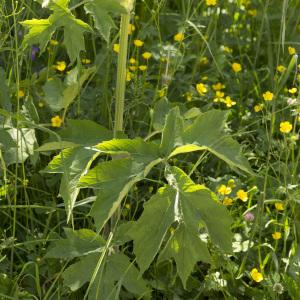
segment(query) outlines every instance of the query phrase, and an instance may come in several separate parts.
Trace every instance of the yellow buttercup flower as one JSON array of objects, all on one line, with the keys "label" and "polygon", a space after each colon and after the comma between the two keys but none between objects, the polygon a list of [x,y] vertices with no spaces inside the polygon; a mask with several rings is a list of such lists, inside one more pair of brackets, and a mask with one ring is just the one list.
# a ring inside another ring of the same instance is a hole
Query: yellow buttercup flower
[{"label": "yellow buttercup flower", "polygon": [[166,94],[166,89],[160,89],[159,91],[158,89],[158,94],[160,98],[164,97]]},{"label": "yellow buttercup flower", "polygon": [[118,44],[114,44],[113,47],[113,51],[117,53],[119,53],[120,47],[120,45]]},{"label": "yellow buttercup flower", "polygon": [[25,94],[24,90],[19,90],[18,93],[18,98],[22,98],[26,95]]},{"label": "yellow buttercup flower", "polygon": [[258,104],[254,106],[254,111],[256,112],[260,112],[263,108],[263,104]]},{"label": "yellow buttercup flower", "polygon": [[205,84],[201,83],[200,83],[196,85],[196,89],[200,95],[205,95],[203,94],[207,93],[207,88]]},{"label": "yellow buttercup flower", "polygon": [[142,47],[144,44],[144,42],[138,39],[134,40],[134,45],[137,47]]},{"label": "yellow buttercup flower", "polygon": [[263,279],[263,275],[255,268],[251,270],[250,274],[252,278],[255,282],[261,282]]},{"label": "yellow buttercup flower", "polygon": [[144,52],[142,55],[143,58],[147,60],[151,58],[152,57],[152,53],[148,52]]},{"label": "yellow buttercup flower", "polygon": [[255,9],[249,9],[248,12],[249,15],[253,17],[256,17],[257,15],[257,10]]},{"label": "yellow buttercup flower", "polygon": [[215,6],[217,4],[217,0],[206,0],[206,5],[209,6]]},{"label": "yellow buttercup flower", "polygon": [[281,239],[281,235],[282,237],[281,232],[274,232],[272,235],[272,236],[274,240],[278,240]]},{"label": "yellow buttercup flower", "polygon": [[91,60],[87,58],[84,58],[80,61],[82,61],[82,64],[90,64],[91,62]]},{"label": "yellow buttercup flower", "polygon": [[128,29],[128,33],[129,35],[133,33],[132,32],[136,31],[135,30],[135,26],[133,24],[129,24]]},{"label": "yellow buttercup flower", "polygon": [[223,205],[228,206],[232,205],[233,203],[233,199],[228,197],[227,197],[222,201]]},{"label": "yellow buttercup flower", "polygon": [[139,70],[143,71],[147,70],[147,66],[145,65],[141,65],[140,67],[139,65]]},{"label": "yellow buttercup flower", "polygon": [[184,37],[184,33],[180,32],[178,33],[174,36],[174,40],[177,42],[182,42],[183,41],[185,36]]},{"label": "yellow buttercup flower", "polygon": [[291,130],[292,132],[293,126],[289,121],[283,121],[285,122],[281,122],[280,125],[280,131],[283,133],[289,133]]},{"label": "yellow buttercup flower", "polygon": [[136,64],[136,59],[132,58],[129,59],[130,64]]},{"label": "yellow buttercup flower", "polygon": [[132,71],[136,71],[137,70],[137,66],[129,66],[129,70]]},{"label": "yellow buttercup flower", "polygon": [[188,92],[184,95],[186,96],[186,100],[189,102],[192,101],[193,94],[190,92]]},{"label": "yellow buttercup flower", "polygon": [[242,67],[240,63],[233,63],[232,66],[232,70],[236,73],[241,72],[242,71]]},{"label": "yellow buttercup flower", "polygon": [[223,195],[227,195],[231,193],[232,189],[230,187],[223,184],[217,189],[219,190],[217,190],[219,194]]},{"label": "yellow buttercup flower", "polygon": [[55,67],[58,71],[63,72],[66,68],[67,66],[65,61],[57,61],[56,65],[55,66]]},{"label": "yellow buttercup flower", "polygon": [[52,127],[61,127],[61,126],[63,122],[61,118],[59,118],[61,117],[57,115],[53,117],[52,116],[51,121]]},{"label": "yellow buttercup flower", "polygon": [[50,40],[50,45],[53,46],[54,46],[58,45],[58,41],[53,39]]},{"label": "yellow buttercup flower", "polygon": [[223,51],[227,53],[232,53],[233,51],[233,49],[227,46],[223,46]]},{"label": "yellow buttercup flower", "polygon": [[224,100],[223,96],[224,98],[224,92],[218,91],[216,91],[215,97],[213,101],[216,102],[223,102]]},{"label": "yellow buttercup flower", "polygon": [[278,65],[280,66],[276,66],[278,67],[276,68],[278,72],[282,73],[287,69],[282,65]]},{"label": "yellow buttercup flower", "polygon": [[225,100],[223,101],[226,105],[226,106],[230,108],[231,107],[237,104],[236,103],[236,102],[232,100],[230,96],[226,96]]},{"label": "yellow buttercup flower", "polygon": [[282,202],[276,202],[275,205],[276,210],[281,211],[285,210],[284,209],[284,206]]},{"label": "yellow buttercup flower", "polygon": [[246,193],[243,189],[239,189],[241,190],[238,190],[236,194],[237,198],[243,201],[244,202],[246,202],[248,200],[248,196],[247,191]]},{"label": "yellow buttercup flower", "polygon": [[296,54],[296,49],[294,47],[290,47],[289,45],[288,50],[289,54],[292,55]]},{"label": "yellow buttercup flower", "polygon": [[263,95],[262,95],[264,100],[267,101],[272,101],[274,96],[275,95],[271,92],[269,91],[265,91],[267,92],[263,93]]},{"label": "yellow buttercup flower", "polygon": [[234,188],[235,186],[235,180],[233,179],[229,179],[231,180],[228,180],[227,184],[230,188]]},{"label": "yellow buttercup flower", "polygon": [[288,89],[288,92],[291,94],[293,94],[297,93],[297,88],[296,87],[292,87],[294,88]]},{"label": "yellow buttercup flower", "polygon": [[128,82],[132,80],[133,74],[128,70],[127,69],[126,78],[127,83]]},{"label": "yellow buttercup flower", "polygon": [[212,87],[215,91],[219,91],[225,88],[225,85],[219,82],[217,83],[212,85]]}]

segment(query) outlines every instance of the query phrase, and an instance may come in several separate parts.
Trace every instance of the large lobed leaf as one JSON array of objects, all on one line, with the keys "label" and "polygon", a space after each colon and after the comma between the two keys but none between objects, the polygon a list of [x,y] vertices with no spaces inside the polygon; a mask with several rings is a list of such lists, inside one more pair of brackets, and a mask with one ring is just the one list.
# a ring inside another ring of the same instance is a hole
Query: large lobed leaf
[{"label": "large lobed leaf", "polygon": [[169,185],[160,189],[144,206],[144,210],[140,218],[132,227],[129,231],[134,243],[134,252],[142,274],[148,268],[155,257],[164,241],[170,227],[173,223],[178,224],[174,234],[170,238],[158,260],[162,260],[173,256],[177,265],[177,269],[184,286],[197,261],[210,262],[210,256],[206,244],[202,242],[199,236],[199,231],[200,227],[204,226],[209,234],[211,240],[226,252],[232,252],[231,245],[232,235],[230,230],[230,226],[232,221],[225,207],[215,201],[211,191],[200,185],[194,184],[192,180],[181,170],[175,167],[171,167],[168,172],[167,178]]},{"label": "large lobed leaf", "polygon": [[178,108],[173,108],[167,116],[162,135],[161,149],[162,153],[171,157],[179,154],[184,153],[202,150],[207,150],[223,160],[232,167],[236,167],[244,171],[252,174],[251,168],[246,158],[243,156],[240,145],[230,136],[224,133],[223,130],[227,116],[227,112],[218,110],[211,110],[201,114],[195,119],[191,125],[185,126],[183,130],[183,120],[179,112]]}]

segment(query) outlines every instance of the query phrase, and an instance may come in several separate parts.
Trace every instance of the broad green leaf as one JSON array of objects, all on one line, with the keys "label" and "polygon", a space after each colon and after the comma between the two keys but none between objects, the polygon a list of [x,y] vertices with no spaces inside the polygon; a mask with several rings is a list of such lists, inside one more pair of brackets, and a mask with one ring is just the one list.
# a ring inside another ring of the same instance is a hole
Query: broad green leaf
[{"label": "broad green leaf", "polygon": [[59,141],[57,142],[50,142],[46,143],[39,147],[40,148],[35,149],[35,151],[43,152],[48,151],[59,150],[67,148],[70,148],[75,147],[80,145],[71,142],[65,141]]},{"label": "broad green leaf", "polygon": [[0,128],[0,149],[3,150],[4,148],[4,151],[14,147],[16,147],[16,143],[12,138],[10,134],[9,134],[5,128]]},{"label": "broad green leaf", "polygon": [[228,212],[225,206],[215,201],[215,197],[211,191],[203,186],[195,184],[182,170],[176,167],[170,167],[167,179],[169,183],[176,191],[176,198],[178,198],[180,203],[178,206],[178,216],[180,221],[184,222],[189,229],[193,231],[197,231],[201,223],[206,227],[210,237],[213,242],[226,252],[231,253],[232,251],[232,234],[230,228],[233,221]]},{"label": "broad green leaf", "polygon": [[11,139],[7,140],[7,142],[13,142],[16,146],[7,148],[4,154],[4,159],[7,165],[18,163],[23,163],[30,156],[34,155],[34,149],[37,143],[36,141],[35,132],[33,129],[21,128],[20,129],[14,128],[10,128],[5,131],[10,135]]},{"label": "broad green leaf", "polygon": [[97,145],[96,148],[106,153],[113,154],[121,153],[124,154],[128,154],[137,162],[146,164],[158,158],[159,156],[159,149],[158,145],[152,142],[146,142],[140,138],[136,138],[134,139],[115,139],[103,142]]},{"label": "broad green leaf", "polygon": [[31,20],[26,20],[22,22],[20,22],[23,26],[29,29],[29,31],[24,37],[23,43],[24,45],[28,45],[39,44],[40,46],[41,52],[43,52],[56,29],[55,25],[51,23],[49,19],[33,19]]},{"label": "broad green leaf", "polygon": [[58,78],[49,78],[43,87],[43,90],[45,94],[45,100],[51,109],[51,110],[55,112],[59,111],[63,109],[67,109],[69,105],[73,103],[76,98],[80,93],[81,89],[83,85],[86,81],[94,72],[96,68],[83,69],[81,74],[79,76],[78,68],[74,67],[67,76],[64,83]]},{"label": "broad green leaf", "polygon": [[164,98],[160,99],[155,105],[153,109],[153,126],[155,130],[160,131],[164,128],[164,127],[166,116],[170,110],[171,110],[174,105]]},{"label": "broad green leaf", "polygon": [[53,247],[47,252],[46,257],[48,258],[52,258],[71,259],[77,257],[83,256],[88,254],[97,252],[101,252],[105,245],[105,241],[99,235],[92,231],[88,229],[81,229],[77,231],[73,231],[73,230],[69,228],[64,229],[66,235],[66,239],[62,239],[55,242]]},{"label": "broad green leaf", "polygon": [[63,85],[60,79],[58,78],[49,78],[48,80],[43,87],[43,90],[45,94],[45,102],[48,104],[52,111],[56,112],[61,110],[64,108],[63,99]]},{"label": "broad green leaf", "polygon": [[77,120],[69,119],[65,128],[58,133],[63,141],[64,141],[86,146],[91,146],[96,145],[102,141],[109,140],[113,137],[113,133],[109,130],[102,126],[90,120]]},{"label": "broad green leaf", "polygon": [[92,275],[100,255],[99,253],[94,253],[87,255],[82,258],[77,262],[68,267],[63,273],[62,276],[64,280],[64,285],[70,287],[71,291],[75,291],[82,287],[84,284],[90,281]]},{"label": "broad green leaf", "polygon": [[197,232],[190,230],[186,224],[182,223],[175,231],[171,236],[165,248],[161,253],[157,261],[167,260],[165,259],[174,258],[177,268],[178,273],[183,283],[184,288],[186,288],[186,283],[188,278],[192,272],[196,263],[199,261],[210,263],[211,259],[206,244],[202,241],[200,239]]},{"label": "broad green leaf", "polygon": [[39,44],[42,52],[44,50],[47,44],[54,32],[58,29],[63,28],[64,30],[64,43],[71,62],[72,63],[76,60],[79,55],[80,51],[85,49],[83,32],[91,31],[90,26],[86,23],[79,19],[76,19],[75,17],[68,8],[69,0],[57,0],[50,3],[48,7],[52,12],[48,19],[36,19],[28,20],[21,22],[22,25],[29,29],[29,32],[24,36],[23,45]]},{"label": "broad green leaf", "polygon": [[146,142],[139,138],[131,140],[129,139],[115,139],[103,142],[95,146],[98,150],[108,154],[126,154],[118,159],[115,159],[101,163],[80,179],[79,187],[91,187],[99,190],[97,198],[90,213],[95,219],[97,227],[102,228],[105,223],[112,215],[119,206],[122,200],[126,195],[132,186],[137,182],[145,178],[153,166],[160,162],[158,145],[150,142]]},{"label": "broad green leaf", "polygon": [[[200,228],[205,227],[212,241],[222,249],[227,252],[232,252],[231,245],[232,235],[230,228],[232,221],[226,208],[214,200],[214,196],[212,192],[203,186],[195,184],[183,171],[175,167],[169,167],[167,175],[168,186],[160,189],[144,206],[144,210],[139,220],[134,223],[128,234],[132,237],[134,244],[134,252],[142,274],[148,268],[158,252],[164,240],[166,234],[170,226],[176,221],[179,226],[178,231],[175,235],[175,240],[171,238],[166,249],[166,257],[173,256],[178,266],[178,273],[182,280],[184,285],[195,264],[198,259],[207,262],[211,259],[205,244],[200,240],[199,233]],[[200,251],[194,259],[186,259],[184,265],[179,258],[195,252],[188,247],[195,247]],[[174,243],[178,243],[177,248],[172,250]],[[176,249],[181,251],[175,253]]]},{"label": "broad green leaf", "polygon": [[119,0],[94,0],[85,4],[84,8],[86,12],[92,16],[94,20],[95,26],[107,43],[109,41],[109,37],[111,29],[116,27],[113,20],[109,14],[110,13],[127,13],[126,9],[121,5]]},{"label": "broad green leaf", "polygon": [[82,176],[78,185],[80,187],[90,187],[100,189],[96,200],[91,210],[90,214],[94,217],[97,228],[101,229],[105,223],[113,214],[119,206],[122,200],[126,195],[132,186],[137,182],[145,178],[152,167],[156,164],[160,162],[160,159],[155,160],[147,164],[137,162],[130,158],[126,158],[122,159],[118,159],[100,163],[100,164],[90,171],[84,176]]},{"label": "broad green leaf", "polygon": [[67,221],[70,220],[77,196],[78,196],[79,190],[77,184],[81,176],[85,171],[89,162],[94,156],[99,155],[94,150],[80,147],[74,148],[67,148],[62,151],[59,155],[55,156],[43,172],[52,173],[63,173],[60,185],[60,194],[64,201],[65,206],[67,213]]},{"label": "broad green leaf", "polygon": [[134,244],[134,251],[138,265],[142,274],[148,268],[158,252],[169,228],[175,220],[174,209],[174,192],[168,188],[161,188],[149,201],[145,203],[143,214],[135,224],[135,226],[129,231],[129,235],[133,238]]},{"label": "broad green leaf", "polygon": [[164,128],[162,134],[162,139],[160,148],[162,153],[166,155],[168,155],[175,148],[183,144],[182,138],[182,134],[184,125],[184,122],[180,114],[179,108],[177,107],[176,107],[171,110],[167,116]]},{"label": "broad green leaf", "polygon": [[223,131],[224,126],[227,116],[227,111],[212,110],[202,114],[198,117],[195,120],[192,124],[186,127],[182,135],[182,145],[178,145],[169,156],[170,157],[182,153],[200,150],[207,150],[223,160],[231,166],[233,167],[237,167],[249,173],[253,174],[250,166],[247,160],[242,154],[240,145],[230,136],[226,135]]},{"label": "broad green leaf", "polygon": [[[130,292],[136,295],[145,295],[150,293],[143,279],[139,277],[139,273],[135,266],[129,261],[128,257],[121,253],[115,253],[115,254],[108,256],[104,264],[100,269],[97,275],[95,282],[93,283],[91,291],[89,295],[89,299],[115,299],[116,295],[118,295],[118,286],[122,285]],[[76,291],[86,283],[90,281],[96,266],[99,259],[99,253],[92,253],[82,258],[77,262],[73,264],[64,271],[62,276],[64,280],[64,285],[68,286],[72,291]]]},{"label": "broad green leaf", "polygon": [[9,91],[8,87],[6,83],[6,74],[3,68],[0,68],[0,107],[10,111],[11,109],[11,104],[9,95]]}]

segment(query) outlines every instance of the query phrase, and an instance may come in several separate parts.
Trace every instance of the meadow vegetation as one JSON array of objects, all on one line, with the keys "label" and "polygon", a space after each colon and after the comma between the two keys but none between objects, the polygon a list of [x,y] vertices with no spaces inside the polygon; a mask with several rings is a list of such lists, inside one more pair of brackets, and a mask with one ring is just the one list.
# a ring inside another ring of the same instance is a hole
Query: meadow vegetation
[{"label": "meadow vegetation", "polygon": [[300,0],[127,0],[1,0],[0,5],[0,285],[0,299],[80,300],[139,299],[254,299],[277,300],[300,299],[300,161],[299,141],[300,119],[300,63],[297,56],[300,51]]}]

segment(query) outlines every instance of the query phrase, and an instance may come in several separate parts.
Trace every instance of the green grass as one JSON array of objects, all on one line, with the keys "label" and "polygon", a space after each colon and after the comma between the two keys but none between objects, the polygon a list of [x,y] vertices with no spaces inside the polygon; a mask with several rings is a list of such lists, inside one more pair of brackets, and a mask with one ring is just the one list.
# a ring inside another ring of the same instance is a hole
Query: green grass
[{"label": "green grass", "polygon": [[[20,1],[9,0],[0,2],[0,271],[0,299],[283,299],[298,299],[300,294],[299,267],[299,244],[300,158],[299,143],[300,113],[298,53],[300,49],[300,1],[256,0],[222,1],[202,0],[153,0],[137,1],[130,15],[115,1],[86,1],[70,0],[66,9],[63,1],[50,1],[48,8],[41,8],[42,1]],[[43,30],[36,36],[30,26],[41,29],[38,24],[20,23],[26,20],[44,19],[59,13],[63,15],[51,20],[53,28],[48,37]],[[196,206],[187,213],[184,207],[194,197],[202,200],[198,216]],[[236,193],[240,190],[247,192],[247,199],[243,202]],[[263,94],[269,90],[273,95],[271,102],[264,100]],[[65,39],[63,28],[68,19],[67,29],[74,30]],[[241,71],[233,72],[232,63],[241,64]],[[184,39],[176,41],[173,37],[178,33],[184,34]],[[59,61],[66,62],[66,69],[56,68]],[[204,257],[206,246],[211,260],[209,264]],[[224,84],[217,97],[216,83]],[[257,269],[263,280],[253,275],[252,269]],[[200,184],[210,190],[212,196],[206,195]],[[145,43],[139,48],[133,40],[140,40]],[[151,52],[150,59],[143,58],[143,52]],[[187,147],[175,156],[170,153],[181,150],[179,146]],[[274,232],[280,232],[280,239],[273,239]],[[120,42],[119,54],[112,50]],[[204,84],[205,90],[196,89],[199,83]],[[128,22],[133,26],[127,38]],[[223,125],[218,123],[226,110]],[[79,41],[84,36],[84,52]],[[214,223],[214,227],[206,220],[206,214]],[[38,49],[44,41],[46,49]],[[54,116],[61,123],[53,124]],[[220,185],[230,186],[226,191]]]}]

